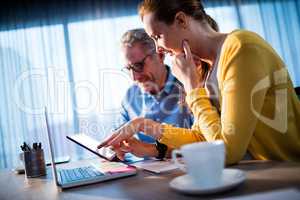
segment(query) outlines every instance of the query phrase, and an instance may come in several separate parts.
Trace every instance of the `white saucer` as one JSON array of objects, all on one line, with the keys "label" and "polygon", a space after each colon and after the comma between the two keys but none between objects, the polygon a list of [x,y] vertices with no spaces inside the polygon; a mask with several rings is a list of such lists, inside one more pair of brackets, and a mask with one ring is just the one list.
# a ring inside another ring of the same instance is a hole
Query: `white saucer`
[{"label": "white saucer", "polygon": [[208,194],[220,192],[231,189],[232,188],[237,186],[246,180],[246,176],[244,172],[238,169],[224,169],[223,172],[222,176],[222,180],[220,184],[216,186],[210,187],[206,187],[199,185],[194,185],[189,175],[185,175],[177,177],[174,179],[169,183],[171,188],[177,191],[187,194]]}]

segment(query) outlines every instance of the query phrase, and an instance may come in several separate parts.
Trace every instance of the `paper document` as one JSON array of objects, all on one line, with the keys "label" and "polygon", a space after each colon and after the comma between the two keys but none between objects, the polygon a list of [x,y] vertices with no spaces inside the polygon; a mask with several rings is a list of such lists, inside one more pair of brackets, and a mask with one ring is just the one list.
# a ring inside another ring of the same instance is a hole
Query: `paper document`
[{"label": "paper document", "polygon": [[146,160],[144,161],[139,162],[132,164],[132,165],[138,168],[142,169],[156,173],[160,173],[170,171],[176,169],[178,169],[178,167],[170,160],[163,161],[159,160]]}]

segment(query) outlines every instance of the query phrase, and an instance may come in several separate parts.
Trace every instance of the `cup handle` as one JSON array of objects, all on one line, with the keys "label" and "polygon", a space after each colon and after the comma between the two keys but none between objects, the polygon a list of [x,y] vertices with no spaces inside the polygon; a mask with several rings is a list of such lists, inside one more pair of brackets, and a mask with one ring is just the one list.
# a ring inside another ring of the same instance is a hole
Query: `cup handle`
[{"label": "cup handle", "polygon": [[177,167],[181,170],[185,172],[186,172],[186,170],[185,165],[180,163],[177,158],[177,155],[182,155],[181,151],[179,150],[173,150],[172,153],[172,160]]}]

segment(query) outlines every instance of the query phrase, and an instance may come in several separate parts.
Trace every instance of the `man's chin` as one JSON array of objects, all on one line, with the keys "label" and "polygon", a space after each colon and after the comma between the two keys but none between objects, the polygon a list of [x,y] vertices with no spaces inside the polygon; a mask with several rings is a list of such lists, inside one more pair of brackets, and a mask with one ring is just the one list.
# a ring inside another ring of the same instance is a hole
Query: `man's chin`
[{"label": "man's chin", "polygon": [[154,93],[152,92],[156,89],[146,84],[139,84],[139,86],[142,90],[143,92],[150,93]]},{"label": "man's chin", "polygon": [[151,89],[152,88],[145,86],[147,87],[141,86],[140,87],[144,93],[145,92],[150,93]]}]

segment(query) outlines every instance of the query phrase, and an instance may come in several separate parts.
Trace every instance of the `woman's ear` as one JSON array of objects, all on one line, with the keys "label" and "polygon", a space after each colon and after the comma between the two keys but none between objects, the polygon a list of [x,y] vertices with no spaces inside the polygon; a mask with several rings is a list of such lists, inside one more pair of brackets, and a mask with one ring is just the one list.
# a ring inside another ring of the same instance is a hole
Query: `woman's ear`
[{"label": "woman's ear", "polygon": [[188,17],[184,12],[180,11],[175,15],[175,17],[174,21],[176,25],[179,25],[177,26],[184,28],[182,29],[186,29],[188,26]]}]

